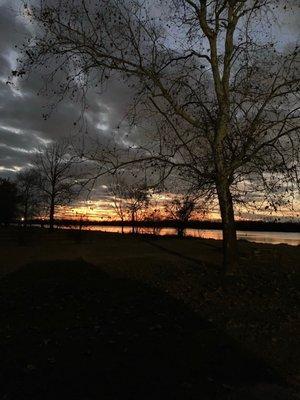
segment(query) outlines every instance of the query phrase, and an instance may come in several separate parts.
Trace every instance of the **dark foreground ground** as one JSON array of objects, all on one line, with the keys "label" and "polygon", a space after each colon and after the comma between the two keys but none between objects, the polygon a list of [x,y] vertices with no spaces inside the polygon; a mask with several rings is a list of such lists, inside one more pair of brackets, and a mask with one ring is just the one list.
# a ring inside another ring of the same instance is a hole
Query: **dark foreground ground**
[{"label": "dark foreground ground", "polygon": [[297,369],[299,358],[297,352],[297,264],[299,260],[299,249],[286,246],[263,246],[240,243],[240,259],[241,271],[236,277],[225,277],[219,271],[220,247],[218,242],[170,238],[154,239],[93,233],[57,232],[51,235],[34,231],[20,235],[20,231],[2,231],[1,235],[0,254],[0,360],[0,400],[77,399],[191,399],[272,400],[296,399],[298,380]]}]

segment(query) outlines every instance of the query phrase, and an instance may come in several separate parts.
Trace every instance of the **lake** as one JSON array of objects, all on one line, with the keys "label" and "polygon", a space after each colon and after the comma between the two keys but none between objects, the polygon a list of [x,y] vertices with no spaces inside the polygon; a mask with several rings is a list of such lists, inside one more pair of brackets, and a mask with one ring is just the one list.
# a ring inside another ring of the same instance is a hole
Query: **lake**
[{"label": "lake", "polygon": [[[279,232],[257,231],[237,231],[238,239],[248,240],[249,241],[258,243],[281,244],[285,244],[295,246],[300,245],[300,233],[294,232]],[[188,228],[185,232],[187,236],[199,238],[222,240],[222,230]],[[90,226],[83,227],[84,230],[92,230],[105,232],[118,233],[122,232],[122,226],[110,226],[92,225]],[[176,228],[162,228],[156,230],[155,233],[161,235],[176,235]],[[138,233],[154,234],[154,228],[144,227],[138,227]],[[128,226],[124,226],[124,233],[131,233],[132,228]]]}]

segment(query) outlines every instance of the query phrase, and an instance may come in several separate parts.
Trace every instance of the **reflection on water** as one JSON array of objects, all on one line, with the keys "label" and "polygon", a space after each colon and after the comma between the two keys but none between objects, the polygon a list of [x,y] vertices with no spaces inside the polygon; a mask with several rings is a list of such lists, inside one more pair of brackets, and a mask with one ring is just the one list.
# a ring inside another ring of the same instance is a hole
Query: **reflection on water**
[{"label": "reflection on water", "polygon": [[[261,231],[237,231],[238,239],[242,239],[258,243],[281,244],[286,244],[295,246],[300,245],[300,234],[293,232],[271,232]],[[222,240],[222,230],[216,230],[194,229],[189,228],[185,230],[186,236],[209,239]],[[162,229],[145,227],[139,227],[137,232],[141,233],[165,235],[176,235],[176,228],[160,228]],[[106,232],[117,233],[122,233],[122,228],[119,226],[87,226],[82,229]],[[132,228],[127,226],[123,228],[124,233],[131,233]]]}]

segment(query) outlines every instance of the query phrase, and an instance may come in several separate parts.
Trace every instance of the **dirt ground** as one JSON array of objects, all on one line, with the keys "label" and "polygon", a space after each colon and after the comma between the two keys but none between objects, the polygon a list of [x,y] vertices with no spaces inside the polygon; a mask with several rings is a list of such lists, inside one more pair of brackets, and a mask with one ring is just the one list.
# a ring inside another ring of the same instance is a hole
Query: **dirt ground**
[{"label": "dirt ground", "polygon": [[153,399],[164,393],[164,398],[180,399],[187,398],[220,399],[291,399],[299,383],[299,344],[297,339],[299,294],[297,287],[299,280],[300,248],[283,245],[262,245],[239,242],[239,272],[234,276],[225,276],[221,270],[221,243],[213,240],[186,239],[108,234],[93,232],[32,230],[0,229],[0,244],[1,356],[3,368],[0,376],[5,384],[1,399],[21,399],[56,398],[59,392],[67,398],[94,399],[103,387],[102,399]]}]

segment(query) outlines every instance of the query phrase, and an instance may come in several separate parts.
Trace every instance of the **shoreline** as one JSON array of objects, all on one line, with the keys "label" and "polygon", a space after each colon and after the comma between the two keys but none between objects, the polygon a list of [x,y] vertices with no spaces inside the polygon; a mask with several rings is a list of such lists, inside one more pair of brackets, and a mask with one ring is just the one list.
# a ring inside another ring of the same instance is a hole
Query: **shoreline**
[{"label": "shoreline", "polygon": [[[154,231],[154,228],[138,226],[136,232],[132,233],[130,226],[126,226],[123,233],[121,232],[122,226],[116,225],[78,226],[65,226],[61,225],[55,227],[54,232],[56,231],[77,232],[77,236],[82,232],[92,232],[104,234],[131,235],[154,238],[176,238],[177,236],[175,228],[163,228],[159,231]],[[270,231],[252,231],[254,230],[245,231],[237,230],[238,242],[245,241],[250,243],[270,245],[276,246],[281,245],[296,247],[300,247],[300,233],[298,239],[298,232]],[[213,240],[219,242],[223,241],[221,237],[222,233],[221,230],[194,228],[187,228],[184,237],[188,239],[209,240]],[[14,229],[21,233],[22,232],[39,231],[43,232],[48,231],[48,227],[35,225],[27,226],[18,225],[20,226],[7,227],[9,228],[0,227],[0,229]],[[283,242],[280,242],[280,238],[275,235],[283,234]],[[267,240],[261,235],[266,232],[266,236],[271,235]],[[162,231],[166,231],[174,229],[173,233],[165,233]],[[252,239],[246,235],[255,234]],[[293,236],[290,239],[285,236],[289,234]],[[193,231],[198,232],[198,235],[193,233]],[[111,231],[104,230],[111,228]],[[144,232],[143,229],[149,230]],[[90,229],[94,227],[96,229]]]},{"label": "shoreline", "polygon": [[[97,226],[125,227],[150,228],[176,228],[176,222],[171,220],[153,221],[137,221],[133,224],[129,221],[102,221],[78,220],[58,219],[54,222],[56,226],[88,227]],[[236,229],[240,231],[242,230],[247,231],[280,232],[300,233],[300,222],[276,222],[254,221],[240,221],[236,221]],[[186,225],[186,229],[201,229],[222,230],[222,223],[219,221],[205,221],[191,220]],[[42,220],[38,219],[34,220],[28,221],[28,225],[35,225],[48,224],[48,220]],[[15,224],[22,224],[21,220]]]}]

